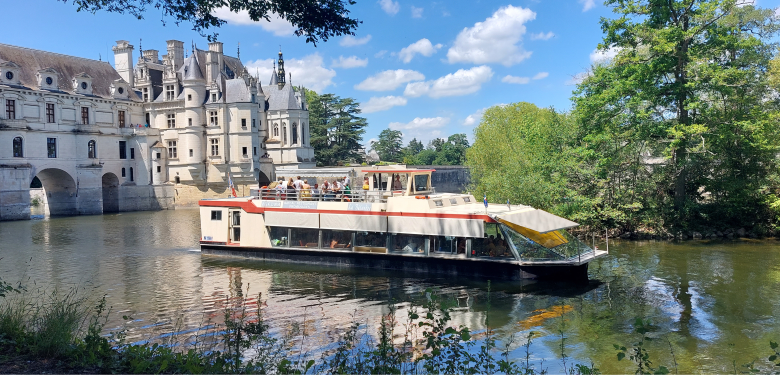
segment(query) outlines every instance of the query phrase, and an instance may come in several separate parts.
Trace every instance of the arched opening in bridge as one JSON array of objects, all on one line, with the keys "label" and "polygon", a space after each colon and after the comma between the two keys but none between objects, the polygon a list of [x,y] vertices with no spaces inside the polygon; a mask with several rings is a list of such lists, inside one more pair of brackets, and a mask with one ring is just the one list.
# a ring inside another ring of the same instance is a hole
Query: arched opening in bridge
[{"label": "arched opening in bridge", "polygon": [[104,174],[102,177],[102,191],[103,211],[104,213],[113,212],[119,212],[119,178],[114,174],[109,172]]},{"label": "arched opening in bridge", "polygon": [[60,169],[54,168],[49,168],[41,171],[35,176],[31,182],[31,187],[37,184],[36,179],[41,184],[46,200],[46,213],[52,216],[74,215],[78,215],[78,202],[77,189],[75,181],[68,173]]},{"label": "arched opening in bridge", "polygon": [[258,182],[260,187],[269,185],[270,184],[270,180],[263,172],[258,169],[254,169],[255,174],[255,178]]}]

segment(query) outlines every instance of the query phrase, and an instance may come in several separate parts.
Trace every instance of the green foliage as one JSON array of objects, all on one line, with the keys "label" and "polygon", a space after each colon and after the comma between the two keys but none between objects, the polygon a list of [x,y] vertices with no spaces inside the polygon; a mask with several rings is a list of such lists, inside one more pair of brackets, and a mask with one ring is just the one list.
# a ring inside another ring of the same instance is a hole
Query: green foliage
[{"label": "green foliage", "polygon": [[[214,33],[208,35],[204,34],[208,29],[221,27],[227,22],[217,17],[214,11],[223,6],[228,6],[231,12],[246,12],[253,21],[270,21],[270,16],[275,14],[288,21],[296,28],[295,32],[296,36],[306,36],[306,41],[315,44],[320,40],[327,41],[331,36],[352,35],[361,21],[347,17],[350,13],[346,6],[355,4],[354,0],[319,0],[315,1],[285,0],[252,1],[240,0],[224,1],[178,0],[72,0],[77,7],[77,11],[86,11],[93,13],[104,11],[130,15],[138,19],[143,19],[148,8],[152,7],[162,13],[164,23],[166,17],[172,17],[176,26],[185,21],[193,24],[193,30],[204,36],[208,36],[209,41],[216,41],[218,34]],[[71,0],[57,0],[67,3]]]},{"label": "green foliage", "polygon": [[569,187],[570,173],[578,168],[577,161],[572,152],[573,143],[578,129],[575,121],[568,115],[558,113],[552,109],[541,109],[530,103],[517,103],[504,106],[494,106],[485,111],[481,122],[475,129],[475,142],[466,152],[466,164],[471,168],[473,184],[470,190],[478,194],[487,193],[488,199],[494,202],[510,202],[516,204],[521,203],[564,215],[569,213],[572,204],[580,204],[579,199]]},{"label": "green foliage", "polygon": [[359,117],[360,111],[359,104],[353,98],[341,98],[332,94],[326,94],[320,95],[313,91],[306,89],[305,93],[309,111],[310,135],[310,143],[314,149],[318,166],[333,166],[349,162],[359,163],[363,160],[360,152],[362,139],[367,123],[365,118]]},{"label": "green foliage", "polygon": [[598,48],[619,51],[613,61],[597,64],[574,93],[575,115],[579,123],[577,152],[583,167],[573,178],[575,187],[609,218],[610,224],[630,230],[640,226],[654,226],[657,222],[725,226],[766,224],[770,216],[766,201],[766,191],[770,176],[776,169],[776,155],[778,148],[777,103],[771,91],[769,70],[775,47],[772,37],[779,29],[771,10],[756,9],[751,5],[737,6],[734,0],[678,0],[661,2],[652,0],[608,0],[618,18],[601,20],[605,36]]},{"label": "green foliage", "polygon": [[404,164],[415,165],[464,165],[466,158],[466,151],[470,146],[466,134],[461,133],[451,135],[446,139],[440,138],[436,138],[430,141],[427,148],[423,147],[422,143],[413,138],[403,150],[403,160]]},{"label": "green foliage", "polygon": [[402,135],[401,131],[388,129],[384,130],[380,133],[377,141],[371,141],[371,148],[377,152],[381,161],[398,163],[401,162],[402,153]]},{"label": "green foliage", "polygon": [[656,329],[650,322],[637,318],[634,324],[634,332],[641,335],[640,341],[634,344],[633,347],[629,348],[615,344],[614,348],[618,351],[617,356],[618,361],[622,360],[627,357],[636,364],[636,369],[635,374],[669,374],[668,368],[664,366],[660,366],[657,368],[653,368],[650,356],[645,346],[647,342],[653,339],[647,335]]}]

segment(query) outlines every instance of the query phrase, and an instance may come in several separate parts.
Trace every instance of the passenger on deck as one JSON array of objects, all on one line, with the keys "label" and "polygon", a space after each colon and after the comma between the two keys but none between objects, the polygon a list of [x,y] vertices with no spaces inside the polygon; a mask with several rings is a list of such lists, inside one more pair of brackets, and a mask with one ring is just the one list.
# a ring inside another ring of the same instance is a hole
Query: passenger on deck
[{"label": "passenger on deck", "polygon": [[297,176],[296,179],[293,184],[295,188],[295,190],[299,191],[302,189],[303,181],[302,181],[300,176]]},{"label": "passenger on deck", "polygon": [[400,175],[396,175],[395,179],[392,184],[392,190],[401,190],[403,189],[402,184],[400,180]]},{"label": "passenger on deck", "polygon": [[312,196],[311,186],[309,184],[307,180],[304,180],[301,187],[301,194],[302,200],[311,200]]},{"label": "passenger on deck", "polygon": [[287,184],[287,200],[297,200],[297,194],[293,179],[291,178],[290,178]]},{"label": "passenger on deck", "polygon": [[316,182],[312,191],[312,195],[313,199],[314,200],[318,201],[321,200],[321,189],[320,191],[319,186]]},{"label": "passenger on deck", "polygon": [[363,190],[369,190],[370,188],[369,180],[368,176],[365,176],[363,182],[363,187],[362,185]]}]

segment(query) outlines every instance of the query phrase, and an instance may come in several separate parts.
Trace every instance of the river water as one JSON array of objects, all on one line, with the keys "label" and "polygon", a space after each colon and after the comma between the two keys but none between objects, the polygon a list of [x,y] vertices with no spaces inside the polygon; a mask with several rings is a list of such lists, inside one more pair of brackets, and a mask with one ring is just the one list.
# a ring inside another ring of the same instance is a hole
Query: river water
[{"label": "river water", "polygon": [[488,281],[349,269],[325,268],[204,256],[198,251],[199,221],[197,209],[59,218],[38,218],[30,221],[0,222],[0,279],[23,282],[28,288],[73,289],[94,296],[105,296],[112,311],[105,331],[126,330],[130,342],[157,341],[173,332],[192,332],[218,320],[228,296],[259,296],[265,318],[278,334],[297,327],[307,334],[306,351],[334,342],[354,320],[373,331],[391,303],[398,306],[399,321],[411,307],[424,305],[428,288],[455,305],[452,324],[464,324],[476,332],[484,331],[487,319],[503,346],[515,337],[510,346],[513,358],[525,358],[524,343],[530,331],[535,334],[529,351],[537,369],[545,368],[552,373],[562,372],[561,341],[568,362],[593,363],[604,372],[634,372],[627,360],[617,361],[613,344],[628,346],[640,340],[633,327],[636,318],[649,319],[653,327],[647,347],[654,365],[664,365],[679,372],[730,372],[744,364],[770,355],[769,340],[780,341],[780,325],[776,313],[780,307],[780,242],[773,240],[739,240],[731,242],[611,242],[610,255],[591,264],[590,283],[583,285],[529,282],[491,282],[489,291]]}]

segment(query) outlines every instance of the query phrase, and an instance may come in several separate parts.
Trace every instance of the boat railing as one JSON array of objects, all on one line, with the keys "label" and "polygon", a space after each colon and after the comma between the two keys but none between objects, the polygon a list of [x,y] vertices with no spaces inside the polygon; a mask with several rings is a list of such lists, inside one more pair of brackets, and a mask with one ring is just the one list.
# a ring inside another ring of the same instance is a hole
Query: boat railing
[{"label": "boat railing", "polygon": [[263,200],[284,200],[307,201],[342,202],[381,203],[386,203],[389,197],[402,196],[406,193],[402,191],[357,190],[351,191],[337,191],[317,189],[285,190],[283,189],[265,188],[260,189],[252,189],[253,196]]}]

